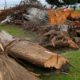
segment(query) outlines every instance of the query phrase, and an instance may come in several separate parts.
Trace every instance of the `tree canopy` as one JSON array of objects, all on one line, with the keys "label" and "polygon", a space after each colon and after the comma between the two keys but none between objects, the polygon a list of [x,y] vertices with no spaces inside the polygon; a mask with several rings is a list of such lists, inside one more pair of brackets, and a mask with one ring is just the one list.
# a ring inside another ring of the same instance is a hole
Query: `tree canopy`
[{"label": "tree canopy", "polygon": [[64,4],[74,4],[78,2],[78,0],[62,0],[66,3]]},{"label": "tree canopy", "polygon": [[58,1],[60,0],[46,0],[48,3],[54,5],[54,4],[58,6],[62,4]]},{"label": "tree canopy", "polygon": [[[78,2],[79,1],[80,2],[79,0],[63,0],[64,4],[73,4]],[[62,4],[62,2],[61,4],[59,0],[46,0],[48,3],[57,5]]]},{"label": "tree canopy", "polygon": [[78,0],[78,3],[80,3],[80,0]]}]

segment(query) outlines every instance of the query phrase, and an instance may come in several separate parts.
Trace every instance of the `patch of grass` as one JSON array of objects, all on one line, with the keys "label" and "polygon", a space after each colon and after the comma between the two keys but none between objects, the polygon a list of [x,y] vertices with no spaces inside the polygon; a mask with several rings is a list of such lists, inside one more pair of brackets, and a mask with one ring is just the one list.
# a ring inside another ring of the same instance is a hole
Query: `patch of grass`
[{"label": "patch of grass", "polygon": [[0,25],[0,30],[4,30],[11,34],[12,35],[18,37],[27,37],[33,40],[37,39],[38,35],[37,36],[34,32],[26,31],[22,30],[24,29],[17,27],[19,26],[6,24],[4,25]]},{"label": "patch of grass", "polygon": [[63,52],[63,56],[67,57],[69,60],[71,65],[72,65],[76,68],[74,68],[70,66],[70,72],[69,70],[68,74],[61,74],[57,73],[59,74],[54,74],[50,76],[46,77],[47,76],[43,77],[42,76],[42,80],[80,80],[80,60],[79,62],[80,58],[80,50],[78,51],[72,51],[64,53]]},{"label": "patch of grass", "polygon": [[80,8],[79,7],[76,11],[80,12]]},{"label": "patch of grass", "polygon": [[25,32],[21,29],[13,25],[0,25],[0,31],[3,30],[7,31],[9,33],[14,36],[21,37],[22,37],[26,36]]}]

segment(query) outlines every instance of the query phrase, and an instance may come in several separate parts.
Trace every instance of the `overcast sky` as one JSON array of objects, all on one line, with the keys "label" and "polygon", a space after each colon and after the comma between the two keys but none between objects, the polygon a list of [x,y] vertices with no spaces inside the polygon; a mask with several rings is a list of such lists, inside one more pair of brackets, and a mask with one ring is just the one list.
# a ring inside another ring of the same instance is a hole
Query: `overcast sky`
[{"label": "overcast sky", "polygon": [[[16,4],[22,0],[6,0],[7,4]],[[4,4],[5,0],[0,0],[0,4]]]},{"label": "overcast sky", "polygon": [[45,0],[37,0],[44,4],[47,4]]},{"label": "overcast sky", "polygon": [[[13,4],[19,4],[21,0],[6,0],[7,4],[7,7],[11,7],[15,5]],[[5,2],[5,0],[0,0],[0,9],[4,8]],[[40,1],[43,5],[52,6],[50,5],[45,1],[47,0],[37,0]],[[61,1],[62,1],[63,0],[61,0]]]},{"label": "overcast sky", "polygon": [[[22,0],[6,0],[7,4],[7,7],[12,7],[17,4],[20,4],[18,3]],[[5,0],[0,0],[0,9],[3,9],[5,5]]]}]

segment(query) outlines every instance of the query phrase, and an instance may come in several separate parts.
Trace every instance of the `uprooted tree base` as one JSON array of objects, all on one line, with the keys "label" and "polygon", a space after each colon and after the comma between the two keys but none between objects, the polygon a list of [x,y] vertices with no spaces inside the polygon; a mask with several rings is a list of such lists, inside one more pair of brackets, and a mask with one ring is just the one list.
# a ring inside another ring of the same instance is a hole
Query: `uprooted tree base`
[{"label": "uprooted tree base", "polygon": [[[80,33],[79,29],[80,31],[79,24],[78,22],[71,23],[73,22],[68,22],[66,24],[54,25],[55,26],[47,24],[46,26],[45,23],[42,27],[41,24],[35,23],[37,24],[30,22],[25,23],[27,22],[23,23],[22,29],[23,28],[25,29],[23,30],[28,30],[33,31],[39,34],[40,35],[39,42],[40,44],[46,47],[51,46],[55,47],[53,48],[67,47],[74,49],[78,49],[79,47],[79,45],[77,44],[79,41],[79,39],[76,40],[75,37],[78,37],[79,38]],[[68,24],[70,23],[70,25]]]}]

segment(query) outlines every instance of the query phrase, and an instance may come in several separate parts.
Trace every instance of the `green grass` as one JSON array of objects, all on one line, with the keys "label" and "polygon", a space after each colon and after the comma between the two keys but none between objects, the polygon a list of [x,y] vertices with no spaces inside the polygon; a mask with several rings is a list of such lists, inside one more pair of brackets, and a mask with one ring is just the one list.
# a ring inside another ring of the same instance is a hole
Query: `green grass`
[{"label": "green grass", "polygon": [[63,56],[64,56],[69,59],[70,64],[73,65],[74,65],[75,68],[74,68],[70,66],[70,69],[68,73],[66,74],[61,74],[57,73],[59,74],[54,74],[50,76],[46,77],[48,76],[42,77],[43,80],[80,80],[80,60],[79,62],[80,58],[80,50],[78,51],[72,51],[64,53],[63,52]]},{"label": "green grass", "polygon": [[[70,63],[70,64],[74,65],[77,70],[76,70],[72,67],[70,67],[70,72],[69,70],[68,74],[56,73],[52,73],[51,75],[47,76],[42,76],[41,79],[44,80],[80,80],[80,54],[80,50],[76,51],[71,51],[63,53],[62,55],[69,59]],[[4,30],[15,36],[20,37],[28,37],[33,39],[34,41],[37,37],[37,35],[34,35],[36,34],[29,31],[25,31],[20,28],[17,28],[17,26],[11,25],[0,25],[0,30]],[[37,67],[37,71],[38,71],[44,72],[43,68],[42,70],[38,68]],[[79,71],[79,72],[77,71],[78,69]]]},{"label": "green grass", "polygon": [[17,26],[11,25],[0,25],[0,30],[4,30],[11,34],[11,35],[15,36],[22,37],[26,36],[25,32],[21,29],[16,27]]},{"label": "green grass", "polygon": [[76,11],[80,12],[80,8],[79,7]]},{"label": "green grass", "polygon": [[10,25],[6,24],[7,25],[0,25],[0,30],[4,30],[11,34],[12,35],[18,37],[22,37],[20,38],[24,37],[29,38],[33,40],[37,39],[38,36],[33,32],[29,31],[25,31],[21,28],[19,28],[19,27],[14,25]]}]

